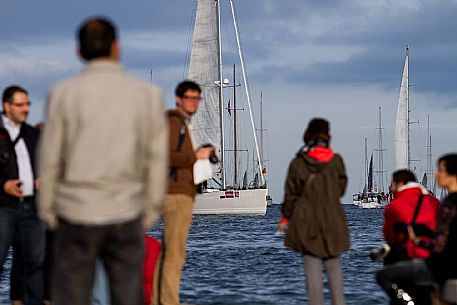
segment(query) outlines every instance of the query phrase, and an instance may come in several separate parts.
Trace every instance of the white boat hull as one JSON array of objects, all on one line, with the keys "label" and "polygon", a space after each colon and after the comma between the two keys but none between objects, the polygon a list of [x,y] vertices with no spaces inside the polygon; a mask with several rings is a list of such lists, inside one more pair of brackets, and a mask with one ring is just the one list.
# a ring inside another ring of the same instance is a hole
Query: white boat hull
[{"label": "white boat hull", "polygon": [[202,215],[266,215],[267,203],[266,197],[268,193],[268,189],[251,189],[249,190],[229,190],[225,191],[219,190],[210,190],[201,194],[197,194],[194,207],[193,214]]}]

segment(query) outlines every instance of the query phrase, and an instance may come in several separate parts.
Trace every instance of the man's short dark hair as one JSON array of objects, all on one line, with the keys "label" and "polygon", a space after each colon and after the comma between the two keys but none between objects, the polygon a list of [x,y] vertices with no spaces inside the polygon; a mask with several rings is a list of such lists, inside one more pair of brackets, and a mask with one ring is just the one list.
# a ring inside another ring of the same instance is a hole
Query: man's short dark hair
[{"label": "man's short dark hair", "polygon": [[438,166],[442,161],[445,167],[448,174],[450,175],[457,176],[457,154],[453,153],[451,154],[447,154],[439,158],[438,162]]},{"label": "man's short dark hair", "polygon": [[112,46],[116,39],[116,29],[113,23],[104,17],[94,17],[96,18],[91,18],[83,22],[78,31],[78,38],[81,57],[88,61],[96,58],[107,57],[110,55]]},{"label": "man's short dark hair", "polygon": [[13,98],[14,94],[18,92],[23,93],[28,95],[28,92],[23,88],[19,86],[15,85],[12,85],[4,89],[2,97],[2,101],[3,103],[8,102],[13,102]]},{"label": "man's short dark hair", "polygon": [[175,90],[175,95],[178,97],[183,98],[185,94],[188,90],[197,91],[200,93],[201,93],[201,89],[199,85],[195,82],[189,80],[185,80],[185,81],[180,82],[177,86]]},{"label": "man's short dark hair", "polygon": [[393,177],[392,180],[397,183],[401,183],[406,184],[410,182],[417,182],[417,180],[414,173],[409,170],[405,169],[401,170],[399,170],[393,173]]}]

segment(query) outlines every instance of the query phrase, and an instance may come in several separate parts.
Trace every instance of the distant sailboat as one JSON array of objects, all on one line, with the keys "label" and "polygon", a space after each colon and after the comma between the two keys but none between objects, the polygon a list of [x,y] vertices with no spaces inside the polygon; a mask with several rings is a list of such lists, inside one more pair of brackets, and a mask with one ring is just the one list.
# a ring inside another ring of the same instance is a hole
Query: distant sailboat
[{"label": "distant sailboat", "polygon": [[353,195],[353,204],[361,208],[369,208],[367,209],[375,208],[383,208],[386,203],[386,198],[384,194],[375,189],[373,173],[373,155],[371,155],[370,161],[368,166],[367,160],[366,138],[365,141],[365,183],[364,187],[362,191],[358,193]]},{"label": "distant sailboat", "polygon": [[[259,181],[258,187],[253,189],[247,188],[228,187],[226,181],[227,162],[226,157],[224,106],[223,89],[227,83],[223,77],[222,48],[220,11],[221,13],[221,0],[198,0],[191,55],[189,67],[188,78],[200,84],[202,88],[202,98],[199,111],[192,118],[192,129],[196,147],[209,142],[214,145],[220,160],[220,165],[216,171],[216,177],[208,183],[202,194],[197,195],[194,208],[194,214],[249,214],[264,215],[266,211],[268,190],[264,187],[265,183],[252,113],[249,88],[246,74],[233,1],[229,0],[230,4],[243,77],[255,146],[259,163],[258,170]],[[243,186],[246,186],[245,179],[243,179]]]},{"label": "distant sailboat", "polygon": [[432,147],[432,138],[430,130],[430,115],[428,115],[427,118],[427,144],[426,149],[427,147],[426,160],[426,172],[423,174],[427,176],[427,183],[428,184],[424,185],[430,192],[436,196],[436,180],[434,174],[433,152]]},{"label": "distant sailboat", "polygon": [[409,88],[409,49],[407,46],[405,60],[400,90],[398,102],[395,126],[394,149],[395,147],[395,170],[406,169],[410,169],[411,164],[410,143],[410,111]]}]

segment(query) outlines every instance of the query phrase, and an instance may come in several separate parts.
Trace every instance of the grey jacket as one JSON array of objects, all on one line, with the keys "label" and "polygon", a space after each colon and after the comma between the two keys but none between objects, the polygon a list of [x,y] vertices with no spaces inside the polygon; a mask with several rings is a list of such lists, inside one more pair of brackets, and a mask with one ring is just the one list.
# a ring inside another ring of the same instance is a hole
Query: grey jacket
[{"label": "grey jacket", "polygon": [[168,162],[167,157],[168,135],[161,94],[157,88],[128,76],[118,62],[104,60],[97,60],[89,63],[79,76],[59,83],[49,93],[45,124],[40,145],[39,172],[40,182],[39,205],[39,215],[51,229],[56,227],[58,216],[73,224],[99,225],[120,223],[142,216],[146,229],[159,217],[166,188]]}]

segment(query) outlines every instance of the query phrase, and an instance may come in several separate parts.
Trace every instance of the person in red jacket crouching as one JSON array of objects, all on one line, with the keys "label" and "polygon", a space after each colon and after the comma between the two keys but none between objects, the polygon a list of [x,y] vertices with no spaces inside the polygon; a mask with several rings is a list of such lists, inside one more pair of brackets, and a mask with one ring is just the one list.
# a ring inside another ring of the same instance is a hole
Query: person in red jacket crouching
[{"label": "person in red jacket crouching", "polygon": [[391,187],[395,197],[385,209],[385,220],[383,228],[384,238],[392,249],[388,256],[384,259],[385,264],[391,264],[403,260],[407,260],[415,258],[425,258],[429,257],[431,250],[431,244],[436,228],[439,201],[425,189],[422,185],[418,183],[414,174],[408,170],[394,171]]}]

